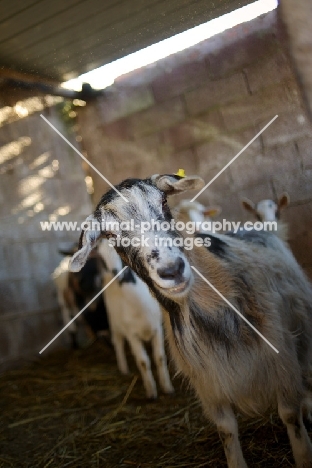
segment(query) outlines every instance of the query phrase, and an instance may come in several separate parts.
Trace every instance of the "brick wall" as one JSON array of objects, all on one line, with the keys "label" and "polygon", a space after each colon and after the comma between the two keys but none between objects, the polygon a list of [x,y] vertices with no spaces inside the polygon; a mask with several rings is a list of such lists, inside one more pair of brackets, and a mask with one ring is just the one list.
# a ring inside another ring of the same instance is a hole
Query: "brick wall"
[{"label": "brick wall", "polygon": [[[42,232],[39,221],[56,220],[83,220],[90,211],[91,205],[86,189],[80,158],[40,117],[40,111],[64,134],[73,141],[75,140],[64,125],[54,104],[55,98],[48,97],[15,95],[11,90],[2,88],[0,104],[0,274],[0,369],[7,367],[23,358],[35,355],[62,328],[61,317],[57,305],[55,290],[50,275],[62,258],[57,251],[58,246],[73,240],[77,240],[77,232]],[[54,345],[64,344],[62,336]]]},{"label": "brick wall", "polygon": [[[283,45],[276,18],[276,12],[271,12],[248,23],[241,25],[205,41],[193,47],[119,78],[103,97],[81,109],[79,115],[82,143],[91,161],[114,184],[127,177],[145,177],[153,173],[174,172],[181,167],[188,173],[197,173],[208,181],[268,122],[278,113],[278,118],[200,197],[201,202],[219,204],[223,209],[223,216],[231,220],[247,220],[249,215],[239,206],[241,197],[246,196],[255,201],[265,198],[275,198],[286,190],[291,196],[291,205],[282,216],[290,225],[291,245],[298,259],[309,272],[312,268],[312,131],[304,112],[298,87]],[[94,173],[95,202],[107,188],[106,184]]]}]

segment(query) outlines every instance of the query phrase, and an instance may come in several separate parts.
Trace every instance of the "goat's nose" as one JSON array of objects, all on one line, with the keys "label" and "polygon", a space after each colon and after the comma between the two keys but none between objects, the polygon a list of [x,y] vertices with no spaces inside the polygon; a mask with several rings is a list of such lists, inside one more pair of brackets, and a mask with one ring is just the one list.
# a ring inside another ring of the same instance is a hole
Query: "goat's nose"
[{"label": "goat's nose", "polygon": [[185,264],[183,259],[179,257],[175,261],[175,262],[170,264],[165,267],[157,269],[157,272],[160,278],[165,279],[173,279],[177,276],[182,275],[184,268]]}]

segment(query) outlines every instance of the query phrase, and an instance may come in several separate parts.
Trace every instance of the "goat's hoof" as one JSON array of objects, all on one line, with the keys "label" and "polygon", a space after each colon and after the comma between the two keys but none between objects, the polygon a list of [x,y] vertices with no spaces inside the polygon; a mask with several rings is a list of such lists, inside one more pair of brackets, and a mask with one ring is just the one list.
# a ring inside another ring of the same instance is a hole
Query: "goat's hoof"
[{"label": "goat's hoof", "polygon": [[157,400],[158,394],[157,396],[157,391],[151,391],[153,392],[148,392],[147,391],[146,396],[149,401],[153,401]]}]

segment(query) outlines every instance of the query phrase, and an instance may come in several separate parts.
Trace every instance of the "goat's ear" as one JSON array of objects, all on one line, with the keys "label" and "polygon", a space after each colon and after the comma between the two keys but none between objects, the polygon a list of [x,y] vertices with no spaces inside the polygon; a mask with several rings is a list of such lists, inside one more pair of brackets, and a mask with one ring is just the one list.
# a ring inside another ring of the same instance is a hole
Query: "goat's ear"
[{"label": "goat's ear", "polygon": [[289,196],[286,192],[282,194],[278,201],[278,207],[280,210],[284,208],[289,205],[290,201],[290,197]]},{"label": "goat's ear", "polygon": [[214,206],[216,207],[205,207],[204,212],[203,210],[203,215],[206,216],[213,217],[217,216],[222,212],[222,208],[218,206]]},{"label": "goat's ear", "polygon": [[182,193],[189,190],[199,190],[203,187],[205,183],[203,179],[197,176],[189,176],[180,178],[180,177],[173,175],[156,175],[151,177],[153,184],[162,191],[168,195],[172,195]]},{"label": "goat's ear", "polygon": [[100,226],[98,226],[99,229],[94,230],[94,224],[99,222],[91,215],[85,220],[85,224],[88,224],[89,228],[93,226],[93,230],[88,228],[87,230],[82,230],[79,241],[79,249],[73,256],[70,262],[69,266],[69,270],[73,272],[79,272],[85,264],[92,250],[96,245],[101,236]]},{"label": "goat's ear", "polygon": [[252,212],[254,214],[256,212],[256,208],[254,203],[250,200],[247,198],[243,198],[241,201],[242,206],[248,211]]}]

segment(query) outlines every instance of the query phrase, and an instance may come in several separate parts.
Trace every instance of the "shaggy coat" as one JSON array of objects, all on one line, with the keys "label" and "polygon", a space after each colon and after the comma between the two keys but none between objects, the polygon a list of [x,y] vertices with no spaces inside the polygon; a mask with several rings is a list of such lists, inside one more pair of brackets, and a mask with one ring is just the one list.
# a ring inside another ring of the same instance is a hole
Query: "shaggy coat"
[{"label": "shaggy coat", "polygon": [[[170,229],[152,227],[152,220],[171,222],[172,216],[165,197],[169,195],[203,187],[203,180],[195,176],[182,178],[169,175],[157,175],[145,180],[128,179],[116,187],[128,201],[128,203],[112,190],[103,196],[95,212],[89,219],[107,222],[113,220],[123,221],[133,219],[138,231],[125,232],[121,229],[109,230],[104,225],[101,232],[89,230],[82,234],[80,249],[72,259],[71,268],[78,271],[101,236],[132,239],[140,234],[139,223],[149,221],[151,226],[148,232],[149,242],[138,246],[115,246],[122,258],[146,283],[164,310],[166,329],[172,355],[178,369],[189,381],[201,401],[207,417],[215,422],[223,444],[229,468],[247,468],[239,441],[235,410],[251,416],[261,414],[269,408],[276,407],[287,428],[297,468],[312,468],[312,447],[302,420],[302,408],[311,390],[310,377],[312,322],[312,290],[304,274],[285,244],[272,233],[242,232],[237,235],[209,235],[212,243],[207,250],[203,245],[187,251],[180,233]],[[249,325],[254,326],[278,352],[273,350]],[[225,298],[227,302],[212,289],[210,283]],[[239,310],[247,323],[230,306]],[[159,239],[170,241],[161,243]],[[197,271],[208,281],[202,279]]]}]

